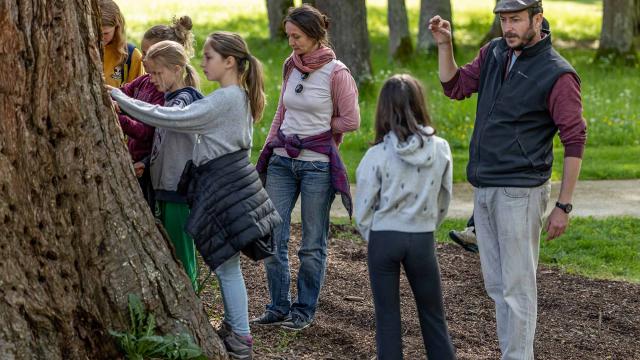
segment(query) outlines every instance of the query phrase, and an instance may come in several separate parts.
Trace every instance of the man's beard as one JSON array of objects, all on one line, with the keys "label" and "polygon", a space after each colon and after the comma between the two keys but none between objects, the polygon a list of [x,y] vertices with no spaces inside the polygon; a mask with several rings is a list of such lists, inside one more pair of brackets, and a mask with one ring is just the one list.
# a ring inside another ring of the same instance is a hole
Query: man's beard
[{"label": "man's beard", "polygon": [[536,35],[536,33],[533,27],[533,22],[531,22],[529,29],[526,31],[522,38],[516,34],[512,32],[508,32],[504,34],[505,39],[506,38],[511,38],[515,37],[520,38],[522,39],[521,43],[517,46],[513,47],[510,47],[515,51],[522,51],[532,40]]}]

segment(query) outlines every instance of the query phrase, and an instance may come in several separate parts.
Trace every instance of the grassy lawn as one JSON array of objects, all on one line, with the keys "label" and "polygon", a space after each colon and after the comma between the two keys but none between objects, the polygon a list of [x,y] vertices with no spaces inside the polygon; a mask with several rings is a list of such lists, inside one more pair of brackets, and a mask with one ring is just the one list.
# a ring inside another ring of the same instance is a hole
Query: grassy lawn
[{"label": "grassy lawn", "polygon": [[[588,124],[588,143],[582,175],[582,179],[599,179],[640,178],[640,166],[636,163],[640,153],[640,104],[633,96],[640,82],[640,70],[632,68],[621,68],[593,61],[594,50],[587,47],[600,37],[602,2],[595,0],[567,1],[545,0],[545,10],[555,40],[563,45],[560,51],[573,65],[581,76],[585,118]],[[265,64],[266,86],[268,104],[264,118],[256,127],[254,143],[254,158],[262,146],[277,104],[281,80],[282,62],[291,51],[285,40],[272,42],[268,38],[268,26],[264,0],[240,0],[231,5],[225,1],[190,0],[182,2],[141,0],[134,2],[118,1],[126,17],[130,40],[138,44],[145,30],[156,23],[167,23],[172,16],[187,14],[193,18],[199,53],[193,61],[194,65],[200,64],[200,50],[206,35],[215,30],[226,30],[238,32],[244,36],[253,52]],[[416,55],[411,61],[403,65],[390,62],[387,57],[388,31],[386,24],[386,0],[369,0],[368,5],[368,23],[370,34],[374,84],[369,89],[361,89],[360,102],[362,125],[360,130],[347,136],[341,148],[352,180],[358,163],[373,137],[373,120],[377,93],[384,80],[391,74],[403,72],[412,74],[422,80],[427,90],[427,101],[439,135],[449,140],[454,153],[455,181],[464,181],[468,145],[473,126],[476,102],[475,97],[460,102],[450,100],[443,95],[437,76],[437,59],[435,54]],[[455,34],[458,47],[456,57],[458,64],[463,64],[473,59],[478,50],[477,44],[491,24],[494,0],[452,0]],[[419,0],[407,0],[410,26],[414,39],[417,33],[419,13]],[[560,179],[562,148],[556,139],[556,159],[553,178]],[[216,87],[213,83],[204,80],[203,91],[208,94]]]},{"label": "grassy lawn", "polygon": [[[546,234],[543,232],[540,251],[540,263],[550,266],[557,267],[567,272],[594,278],[622,280],[640,283],[640,219],[629,217],[615,217],[600,219],[588,217],[572,218],[567,232],[557,239],[552,241],[545,241]],[[448,236],[448,232],[453,229],[463,229],[466,225],[466,219],[446,219],[436,233],[436,237],[439,242],[453,243]],[[350,238],[358,243],[363,241],[359,236],[347,231],[340,231],[332,236],[343,238]],[[337,224],[349,224],[348,219],[340,218],[331,221]]]}]

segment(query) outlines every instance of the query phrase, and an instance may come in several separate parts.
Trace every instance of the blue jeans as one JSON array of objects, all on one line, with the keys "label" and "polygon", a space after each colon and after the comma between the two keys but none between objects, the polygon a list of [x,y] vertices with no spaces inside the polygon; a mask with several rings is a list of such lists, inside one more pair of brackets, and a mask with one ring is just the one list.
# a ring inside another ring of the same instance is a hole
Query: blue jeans
[{"label": "blue jeans", "polygon": [[[271,298],[271,303],[265,308],[280,315],[296,315],[305,320],[313,320],[321,287],[324,280],[327,255],[327,244],[331,205],[335,196],[335,191],[331,184],[329,162],[303,161],[272,155],[267,172],[266,190],[283,220],[282,224],[272,230],[276,246],[276,255],[266,259],[265,264]],[[288,257],[288,245],[290,234],[291,213],[299,195],[301,198],[302,242],[298,254],[300,265],[297,280],[297,299],[291,304],[290,282],[291,278]]]},{"label": "blue jeans", "polygon": [[223,301],[224,309],[224,319],[230,326],[233,332],[242,336],[250,335],[248,315],[248,300],[246,288],[241,268],[239,252],[214,270],[218,279]]}]

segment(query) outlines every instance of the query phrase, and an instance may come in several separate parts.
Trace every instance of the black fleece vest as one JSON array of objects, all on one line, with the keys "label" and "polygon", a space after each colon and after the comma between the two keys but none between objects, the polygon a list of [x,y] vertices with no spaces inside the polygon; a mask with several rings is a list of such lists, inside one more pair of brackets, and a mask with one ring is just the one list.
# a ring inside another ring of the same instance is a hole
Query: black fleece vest
[{"label": "black fleece vest", "polygon": [[549,34],[533,46],[523,50],[506,77],[509,48],[503,38],[494,39],[488,46],[486,57],[481,69],[475,126],[470,146],[470,155],[467,170],[467,177],[470,183],[477,187],[533,187],[541,185],[549,179],[551,175],[553,157],[553,138],[557,130],[548,108],[548,97],[557,79],[564,73],[576,73],[570,64],[552,48],[551,37]]}]

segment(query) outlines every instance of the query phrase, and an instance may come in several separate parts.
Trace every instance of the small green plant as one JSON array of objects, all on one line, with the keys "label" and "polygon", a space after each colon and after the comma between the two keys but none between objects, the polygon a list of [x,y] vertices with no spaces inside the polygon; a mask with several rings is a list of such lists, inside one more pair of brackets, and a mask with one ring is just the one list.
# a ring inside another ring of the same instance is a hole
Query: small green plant
[{"label": "small green plant", "polygon": [[155,330],[156,326],[155,317],[145,309],[139,297],[134,294],[129,294],[128,299],[128,303],[130,319],[130,329],[126,332],[109,331],[116,340],[120,348],[128,359],[133,360],[155,359],[178,360],[207,360],[199,346],[194,343],[190,335],[186,334],[160,336],[155,334]]}]

